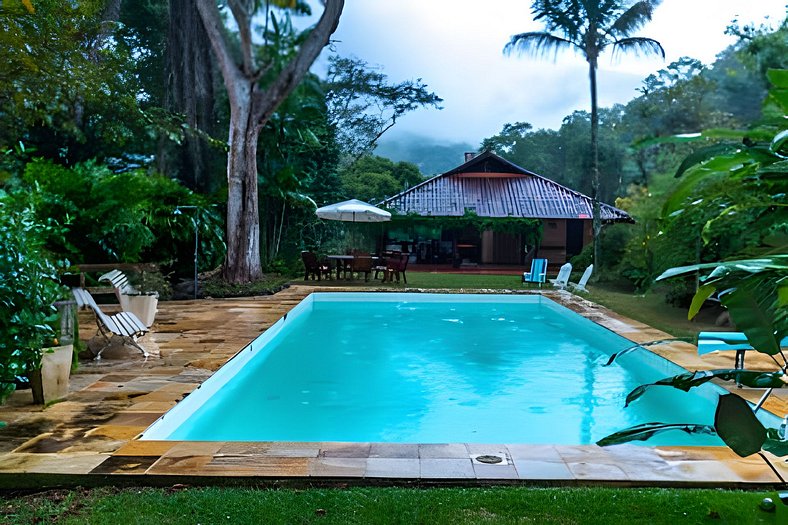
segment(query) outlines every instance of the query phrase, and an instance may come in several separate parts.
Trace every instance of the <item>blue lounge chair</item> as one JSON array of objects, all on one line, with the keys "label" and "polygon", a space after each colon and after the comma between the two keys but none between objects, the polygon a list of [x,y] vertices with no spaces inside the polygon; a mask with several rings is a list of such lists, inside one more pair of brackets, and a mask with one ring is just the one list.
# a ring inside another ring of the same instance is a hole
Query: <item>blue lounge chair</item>
[{"label": "blue lounge chair", "polygon": [[[726,351],[735,350],[736,354],[734,363],[736,369],[744,368],[745,351],[753,350],[744,333],[740,332],[700,332],[698,335],[698,353],[701,355],[716,351]],[[788,337],[784,337],[780,343],[780,347],[788,347]]]},{"label": "blue lounge chair", "polygon": [[546,280],[546,276],[548,261],[545,259],[538,258],[532,260],[531,268],[529,272],[524,272],[522,280],[523,283],[537,283],[540,287]]}]

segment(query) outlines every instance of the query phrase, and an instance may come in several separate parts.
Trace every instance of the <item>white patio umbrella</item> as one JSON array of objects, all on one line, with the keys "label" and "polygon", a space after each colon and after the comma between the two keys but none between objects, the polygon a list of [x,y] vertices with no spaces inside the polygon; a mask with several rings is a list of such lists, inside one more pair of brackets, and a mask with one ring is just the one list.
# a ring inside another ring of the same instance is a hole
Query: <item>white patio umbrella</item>
[{"label": "white patio umbrella", "polygon": [[391,220],[391,214],[386,211],[359,200],[355,199],[349,200],[321,207],[316,210],[317,216],[323,219],[350,222],[381,222]]},{"label": "white patio umbrella", "polygon": [[[358,223],[361,222],[382,222],[391,220],[391,213],[364,202],[356,199],[353,199],[329,205],[316,209],[317,216],[323,219]],[[353,239],[354,235],[351,235],[351,244],[356,243]]]}]

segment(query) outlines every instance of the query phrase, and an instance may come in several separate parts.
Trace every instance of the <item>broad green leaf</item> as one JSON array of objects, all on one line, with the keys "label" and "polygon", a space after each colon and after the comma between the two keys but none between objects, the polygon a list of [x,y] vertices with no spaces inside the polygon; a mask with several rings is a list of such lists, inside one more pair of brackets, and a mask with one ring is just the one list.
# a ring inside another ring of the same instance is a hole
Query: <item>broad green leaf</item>
[{"label": "broad green leaf", "polygon": [[692,342],[692,338],[685,338],[669,338],[643,343],[635,344],[611,355],[609,359],[603,366],[609,366],[618,358],[639,349],[641,349],[647,346],[653,346],[673,342]]},{"label": "broad green leaf", "polygon": [[788,283],[785,283],[778,286],[777,291],[777,307],[788,307]]},{"label": "broad green leaf", "polygon": [[772,309],[773,303],[773,298],[767,297],[760,297],[756,290],[757,284],[745,283],[737,288],[734,292],[725,294],[720,298],[721,302],[728,310],[737,328],[747,336],[747,340],[755,350],[772,355],[780,353],[779,341],[775,335],[776,331]]},{"label": "broad green leaf", "polygon": [[714,427],[709,425],[689,424],[669,424],[657,422],[651,422],[638,425],[616,432],[605,437],[595,443],[599,446],[607,446],[621,444],[633,441],[644,441],[654,436],[654,435],[668,431],[679,430],[688,434],[711,435],[715,434]]},{"label": "broad green leaf", "polygon": [[788,455],[788,435],[784,438],[780,436],[779,431],[774,428],[766,428],[766,439],[762,447],[762,449],[778,456],[784,456]]},{"label": "broad green leaf", "polygon": [[667,217],[676,211],[684,208],[687,200],[692,194],[697,184],[711,174],[702,167],[696,166],[687,171],[683,179],[668,198],[663,206],[662,213],[663,217]]},{"label": "broad green leaf", "polygon": [[788,70],[784,69],[769,69],[766,74],[769,81],[775,88],[779,88],[788,89]]},{"label": "broad green leaf", "polygon": [[787,110],[788,112],[788,89],[771,89],[768,94],[765,103],[766,105],[772,104],[778,108],[777,112],[778,111],[784,115]]},{"label": "broad green leaf", "polygon": [[769,439],[767,438],[762,446],[762,449],[780,457],[788,456],[788,441]]},{"label": "broad green leaf", "polygon": [[786,129],[777,134],[772,141],[770,145],[770,149],[774,154],[779,154],[788,141],[788,129]]},{"label": "broad green leaf", "polygon": [[687,392],[692,388],[699,386],[710,381],[715,378],[728,381],[734,381],[738,384],[754,388],[779,388],[788,387],[788,377],[782,372],[765,372],[737,369],[718,369],[714,370],[689,372],[661,379],[655,382],[638,386],[627,395],[625,406],[627,406],[639,398],[653,386],[669,386]]},{"label": "broad green leaf", "polygon": [[720,395],[715,415],[715,430],[725,444],[741,457],[745,457],[760,451],[766,440],[766,430],[755,415],[750,404],[740,397],[734,394]]},{"label": "broad green leaf", "polygon": [[705,138],[702,133],[698,132],[699,133],[694,133],[680,134],[663,137],[651,137],[637,141],[631,146],[635,149],[641,149],[656,145],[665,144],[672,144],[694,142]]},{"label": "broad green leaf", "polygon": [[687,156],[676,171],[675,177],[681,177],[687,170],[696,165],[711,158],[716,156],[735,152],[739,146],[728,144],[716,144],[698,150]]},{"label": "broad green leaf", "polygon": [[686,266],[671,268],[665,271],[659,276],[656,279],[657,281],[689,273],[693,273],[703,269],[716,268],[721,264],[716,262],[714,263],[704,263]]},{"label": "broad green leaf", "polygon": [[764,174],[768,174],[777,173],[784,175],[788,172],[788,160],[781,160],[765,166],[762,166],[757,172],[758,175]]},{"label": "broad green leaf", "polygon": [[701,270],[713,268],[713,269],[720,268],[731,270],[745,270],[751,273],[756,273],[767,269],[784,270],[788,270],[788,255],[770,255],[772,256],[753,259],[746,259],[720,262],[704,263],[679,267],[671,268],[662,273],[656,280],[661,280]]},{"label": "broad green leaf", "polygon": [[713,295],[716,290],[716,287],[710,284],[704,284],[698,288],[692,300],[692,302],[688,311],[688,319],[691,320],[695,317],[706,300]]}]

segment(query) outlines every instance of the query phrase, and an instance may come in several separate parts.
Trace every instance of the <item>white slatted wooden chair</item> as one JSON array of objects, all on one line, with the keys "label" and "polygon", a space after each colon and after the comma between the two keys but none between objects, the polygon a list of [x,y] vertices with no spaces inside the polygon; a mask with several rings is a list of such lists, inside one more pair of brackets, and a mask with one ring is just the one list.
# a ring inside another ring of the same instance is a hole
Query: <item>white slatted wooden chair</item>
[{"label": "white slatted wooden chair", "polygon": [[116,269],[102,275],[97,279],[100,281],[105,281],[110,283],[114,289],[115,294],[120,303],[120,294],[136,295],[140,293],[130,284],[128,277],[124,273]]},{"label": "white slatted wooden chair", "polygon": [[120,336],[123,340],[141,351],[146,359],[150,354],[135,340],[149,331],[147,327],[131,312],[122,312],[111,315],[105,314],[97,304],[92,296],[87,290],[80,288],[73,288],[72,292],[79,308],[92,308],[95,315],[99,333],[105,340],[105,344],[98,352],[95,359],[99,360],[103,351],[111,344],[111,335]]}]

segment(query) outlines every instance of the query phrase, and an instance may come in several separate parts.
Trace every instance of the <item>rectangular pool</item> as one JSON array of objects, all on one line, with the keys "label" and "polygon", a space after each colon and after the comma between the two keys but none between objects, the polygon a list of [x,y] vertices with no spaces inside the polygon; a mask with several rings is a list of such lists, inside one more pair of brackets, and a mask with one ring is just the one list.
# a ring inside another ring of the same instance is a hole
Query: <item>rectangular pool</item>
[{"label": "rectangular pool", "polygon": [[[656,388],[624,410],[624,396],[637,385],[685,371],[676,365],[646,350],[631,352],[605,368],[609,356],[633,343],[542,296],[372,293],[317,293],[311,294],[142,434],[144,440],[270,441],[322,441],[420,443],[474,442],[479,443],[589,444],[627,426],[650,421],[711,423],[719,388],[709,384],[687,394],[671,388]],[[648,445],[722,445],[716,437],[697,437],[674,431],[648,441]]]}]

